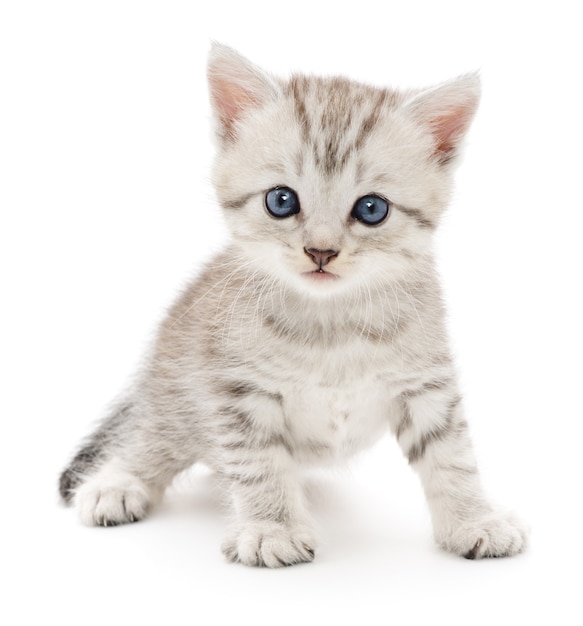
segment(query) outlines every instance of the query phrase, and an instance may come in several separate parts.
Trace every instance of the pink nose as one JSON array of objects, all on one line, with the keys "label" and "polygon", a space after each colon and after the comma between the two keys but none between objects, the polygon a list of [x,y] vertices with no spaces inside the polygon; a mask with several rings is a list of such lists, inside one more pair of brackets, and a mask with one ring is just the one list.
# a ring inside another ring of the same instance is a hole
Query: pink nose
[{"label": "pink nose", "polygon": [[328,264],[331,260],[338,256],[339,252],[334,250],[321,250],[313,248],[304,249],[304,251],[320,269],[324,266]]}]

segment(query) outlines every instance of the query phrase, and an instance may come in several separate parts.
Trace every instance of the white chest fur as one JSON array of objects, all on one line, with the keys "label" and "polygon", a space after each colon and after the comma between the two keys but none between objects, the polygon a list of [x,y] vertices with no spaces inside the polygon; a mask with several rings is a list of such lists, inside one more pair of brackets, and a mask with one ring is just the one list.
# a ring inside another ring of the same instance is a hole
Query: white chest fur
[{"label": "white chest fur", "polygon": [[310,382],[290,389],[283,397],[283,409],[286,428],[297,454],[305,461],[318,462],[332,461],[344,458],[370,445],[388,428],[391,405],[391,398],[389,393],[375,376],[354,379],[349,385],[330,387]]}]

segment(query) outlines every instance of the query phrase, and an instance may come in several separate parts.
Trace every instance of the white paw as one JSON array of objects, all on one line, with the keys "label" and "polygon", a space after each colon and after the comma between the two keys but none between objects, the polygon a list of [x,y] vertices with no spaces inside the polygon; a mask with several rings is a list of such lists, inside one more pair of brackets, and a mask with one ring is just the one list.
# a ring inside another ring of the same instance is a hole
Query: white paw
[{"label": "white paw", "polygon": [[81,521],[88,526],[98,525],[105,526],[137,521],[145,517],[151,503],[151,493],[145,483],[128,472],[105,470],[105,468],[90,478],[77,489],[74,499]]},{"label": "white paw", "polygon": [[279,524],[267,522],[260,523],[250,523],[229,536],[222,546],[222,551],[229,560],[251,566],[281,567],[303,562],[311,562],[315,555],[315,542],[310,530],[303,526],[296,526],[290,527]]},{"label": "white paw", "polygon": [[493,513],[471,521],[462,522],[444,531],[436,530],[435,536],[438,543],[444,549],[469,559],[477,559],[487,557],[503,557],[518,554],[526,548],[529,533],[527,524],[509,514]]}]

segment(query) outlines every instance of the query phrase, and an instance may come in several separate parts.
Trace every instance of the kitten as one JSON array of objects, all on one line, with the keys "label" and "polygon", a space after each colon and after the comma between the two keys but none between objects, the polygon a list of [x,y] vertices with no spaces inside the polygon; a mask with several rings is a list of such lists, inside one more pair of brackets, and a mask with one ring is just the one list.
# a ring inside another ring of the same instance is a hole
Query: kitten
[{"label": "kitten", "polygon": [[84,524],[105,526],[141,520],[177,473],[199,461],[213,468],[232,500],[235,522],[222,548],[229,560],[272,567],[313,560],[316,544],[297,474],[298,468],[338,462],[368,446],[390,429],[421,479],[431,513],[435,539],[445,549],[468,558],[514,555],[526,546],[526,531],[522,523],[493,509],[483,495],[446,336],[442,303],[432,256],[432,237],[450,194],[458,149],[478,105],[479,77],[469,74],[428,90],[400,92],[370,87],[340,78],[320,78],[295,75],[288,82],[270,76],[226,46],[213,45],[208,73],[218,146],[214,175],[218,198],[232,232],[232,240],[180,297],[162,324],[154,348],[131,391],[81,448],[59,480],[63,500],[74,503]]}]

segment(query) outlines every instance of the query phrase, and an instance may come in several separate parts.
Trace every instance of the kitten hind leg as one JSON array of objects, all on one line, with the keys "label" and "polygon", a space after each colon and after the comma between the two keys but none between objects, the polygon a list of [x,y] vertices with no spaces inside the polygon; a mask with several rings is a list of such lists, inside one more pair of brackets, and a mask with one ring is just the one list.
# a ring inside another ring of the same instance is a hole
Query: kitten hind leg
[{"label": "kitten hind leg", "polygon": [[523,522],[511,515],[494,509],[484,496],[467,429],[467,424],[462,414],[460,397],[455,389],[426,383],[423,391],[405,393],[401,398],[402,412],[396,432],[400,444],[410,463],[419,473],[431,513],[435,539],[442,548],[470,559],[493,557],[512,556],[524,550],[527,544],[528,530]]},{"label": "kitten hind leg", "polygon": [[160,499],[165,487],[182,467],[174,467],[171,461],[161,453],[156,455],[146,446],[138,444],[140,440],[147,440],[147,437],[140,437],[140,420],[135,409],[130,403],[113,412],[86,442],[60,477],[59,490],[64,501],[75,506],[82,522],[88,525],[114,525],[143,519],[153,504]]},{"label": "kitten hind leg", "polygon": [[138,521],[144,518],[152,505],[161,497],[162,489],[153,487],[125,468],[120,458],[112,458],[104,463],[98,470],[84,481],[74,494],[73,501],[78,511],[81,521],[87,525],[99,525],[106,526]]}]

